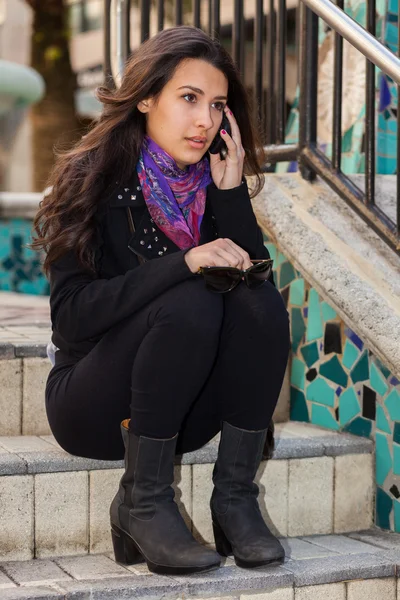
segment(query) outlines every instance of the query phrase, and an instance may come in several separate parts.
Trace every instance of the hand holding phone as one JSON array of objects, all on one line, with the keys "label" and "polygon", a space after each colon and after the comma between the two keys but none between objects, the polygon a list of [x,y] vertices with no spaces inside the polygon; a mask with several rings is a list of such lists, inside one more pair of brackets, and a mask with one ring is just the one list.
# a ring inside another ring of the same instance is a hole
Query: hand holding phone
[{"label": "hand holding phone", "polygon": [[209,152],[212,154],[216,154],[220,153],[222,159],[224,159],[227,152],[227,146],[220,133],[222,129],[226,130],[229,135],[231,135],[231,126],[227,117],[225,113],[224,113],[221,125],[216,135],[209,148]]},{"label": "hand holding phone", "polygon": [[[224,109],[224,114],[219,131],[209,148],[209,160],[212,178],[217,189],[226,190],[235,188],[242,184],[245,155],[245,151],[242,144],[239,127],[233,114],[226,105]],[[226,130],[226,134],[221,134],[222,129]]]}]

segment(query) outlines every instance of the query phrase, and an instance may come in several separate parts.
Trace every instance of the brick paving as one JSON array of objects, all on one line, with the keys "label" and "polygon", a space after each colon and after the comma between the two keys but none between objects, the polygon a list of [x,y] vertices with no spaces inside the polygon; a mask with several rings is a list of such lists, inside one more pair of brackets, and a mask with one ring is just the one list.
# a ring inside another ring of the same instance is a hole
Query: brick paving
[{"label": "brick paving", "polygon": [[45,347],[50,338],[51,332],[49,301],[48,297],[14,293],[2,291],[0,295],[0,358],[6,358],[36,356],[45,356]]}]

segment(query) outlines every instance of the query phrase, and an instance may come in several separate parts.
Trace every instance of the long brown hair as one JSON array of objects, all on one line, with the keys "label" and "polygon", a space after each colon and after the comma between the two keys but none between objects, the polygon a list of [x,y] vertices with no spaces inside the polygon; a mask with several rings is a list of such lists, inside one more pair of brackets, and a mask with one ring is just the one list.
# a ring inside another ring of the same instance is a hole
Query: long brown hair
[{"label": "long brown hair", "polygon": [[94,239],[96,231],[96,217],[100,203],[104,202],[116,181],[123,183],[129,179],[137,163],[146,125],[145,115],[136,108],[139,102],[150,97],[156,98],[173,75],[180,62],[186,59],[203,59],[224,73],[228,81],[228,104],[236,119],[241,132],[242,142],[246,154],[244,168],[245,175],[256,175],[256,184],[251,195],[258,194],[264,183],[261,167],[264,157],[257,130],[251,121],[248,97],[237,70],[229,54],[218,41],[212,39],[201,30],[193,27],[179,26],[161,32],[146,41],[133,52],[127,62],[121,85],[118,89],[98,88],[97,95],[103,106],[102,115],[86,135],[69,151],[59,154],[48,182],[51,191],[41,202],[34,221],[34,236],[32,248],[45,251],[44,271],[48,273],[51,264],[70,250],[74,250],[81,264],[89,270],[94,270]]}]

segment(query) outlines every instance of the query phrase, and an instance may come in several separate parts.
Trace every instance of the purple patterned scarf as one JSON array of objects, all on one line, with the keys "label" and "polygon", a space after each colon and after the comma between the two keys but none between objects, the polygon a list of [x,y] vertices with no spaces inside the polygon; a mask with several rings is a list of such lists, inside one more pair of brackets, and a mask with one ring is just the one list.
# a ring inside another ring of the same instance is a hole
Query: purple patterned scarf
[{"label": "purple patterned scarf", "polygon": [[211,181],[209,162],[205,158],[184,170],[180,169],[173,158],[163,150],[149,137],[145,136],[142,146],[137,167],[137,171],[145,201],[151,216],[159,228],[181,249],[187,249],[198,245],[200,237],[200,228],[205,209],[206,197],[206,188]]}]

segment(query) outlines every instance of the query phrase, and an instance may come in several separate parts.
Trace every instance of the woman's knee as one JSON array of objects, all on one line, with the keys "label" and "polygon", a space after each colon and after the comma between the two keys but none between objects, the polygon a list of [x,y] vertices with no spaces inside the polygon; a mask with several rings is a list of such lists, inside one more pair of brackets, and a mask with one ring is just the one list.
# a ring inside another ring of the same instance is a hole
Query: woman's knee
[{"label": "woman's knee", "polygon": [[227,300],[225,313],[226,318],[241,322],[243,326],[252,328],[262,334],[270,334],[275,333],[289,340],[289,315],[282,297],[278,289],[273,286],[269,281],[264,284],[257,289],[249,289],[244,283],[235,288]]},{"label": "woman's knee", "polygon": [[171,288],[154,302],[149,313],[149,325],[162,324],[169,324],[176,335],[193,336],[197,339],[200,338],[218,335],[221,328],[223,316],[223,300],[218,294],[214,294],[206,289],[201,278],[188,280]]}]

